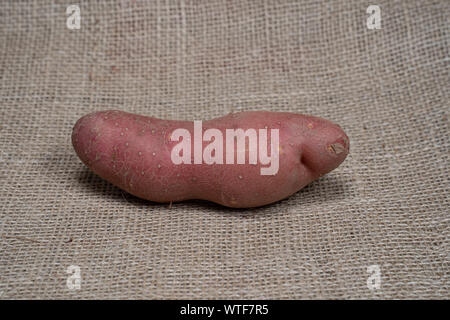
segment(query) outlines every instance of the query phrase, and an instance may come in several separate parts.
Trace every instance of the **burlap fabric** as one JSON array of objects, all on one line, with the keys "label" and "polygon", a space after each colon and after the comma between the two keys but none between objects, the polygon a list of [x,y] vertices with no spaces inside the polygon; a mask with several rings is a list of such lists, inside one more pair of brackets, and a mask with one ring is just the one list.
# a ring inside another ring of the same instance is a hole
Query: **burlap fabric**
[{"label": "burlap fabric", "polygon": [[[0,1],[0,59],[1,153],[0,294],[2,299],[19,298],[244,298],[449,298],[449,132],[448,121],[449,91],[448,20],[450,6],[448,1],[138,1],[80,1],[81,29],[69,30],[66,9],[73,1]],[[77,119],[87,113],[107,109],[117,109],[170,119],[205,120],[237,110],[266,110],[299,112],[324,117],[341,124],[351,139],[351,152],[345,162],[337,169],[284,201],[257,209],[234,210],[198,200],[164,206],[135,198],[92,174],[77,157],[70,143],[71,130]],[[379,4],[381,11],[381,29],[367,29],[368,5]],[[80,267],[80,290],[67,284],[69,266]],[[379,290],[369,277],[377,276],[376,265],[380,272]]]}]

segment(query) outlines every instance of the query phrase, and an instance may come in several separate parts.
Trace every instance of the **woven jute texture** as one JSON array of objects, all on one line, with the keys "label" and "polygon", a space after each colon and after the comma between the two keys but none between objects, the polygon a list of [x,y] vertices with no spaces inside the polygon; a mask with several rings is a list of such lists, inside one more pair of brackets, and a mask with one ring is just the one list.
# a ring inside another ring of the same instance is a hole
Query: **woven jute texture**
[{"label": "woven jute texture", "polygon": [[[79,1],[81,29],[68,29],[66,8],[74,1],[5,1],[0,1],[0,298],[67,299],[86,298],[165,299],[194,298],[253,299],[368,298],[430,298],[449,299],[449,82],[449,27],[450,5],[448,1],[255,1]],[[243,109],[298,112],[323,117],[340,124],[351,139],[350,155],[340,167],[287,199],[265,207],[244,210],[228,209],[203,200],[161,205],[133,197],[93,174],[77,157],[71,145],[71,130],[77,119],[89,112],[115,109],[168,119],[205,120]],[[381,29],[367,28],[367,7],[378,3],[381,15]],[[80,289],[72,285],[79,269]]]}]

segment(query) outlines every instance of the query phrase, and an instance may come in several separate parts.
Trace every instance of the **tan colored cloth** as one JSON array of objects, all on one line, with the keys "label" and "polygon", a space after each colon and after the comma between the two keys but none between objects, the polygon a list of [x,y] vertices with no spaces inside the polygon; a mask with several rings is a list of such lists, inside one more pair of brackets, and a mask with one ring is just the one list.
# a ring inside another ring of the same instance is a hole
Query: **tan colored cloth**
[{"label": "tan colored cloth", "polygon": [[[74,1],[0,2],[0,236],[0,298],[243,298],[436,298],[449,299],[449,91],[448,19],[450,8],[449,1],[376,1],[381,9],[381,29],[367,29],[367,8],[374,1],[142,1],[80,1],[81,29],[68,30],[66,8]],[[351,153],[345,162],[336,170],[287,199],[273,205],[249,210],[235,210],[196,200],[167,206],[137,199],[92,174],[75,155],[70,138],[73,125],[83,114],[106,109],[116,109],[170,119],[203,120],[241,110],[291,111],[324,117],[340,124],[351,138]],[[80,289],[71,290],[67,284],[69,266],[80,267]],[[375,264],[380,268],[380,287],[373,289],[377,274]]]}]

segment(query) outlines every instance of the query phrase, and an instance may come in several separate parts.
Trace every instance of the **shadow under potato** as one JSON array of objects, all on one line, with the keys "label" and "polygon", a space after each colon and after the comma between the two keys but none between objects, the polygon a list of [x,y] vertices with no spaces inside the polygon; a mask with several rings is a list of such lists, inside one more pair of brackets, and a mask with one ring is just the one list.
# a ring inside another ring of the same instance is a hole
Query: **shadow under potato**
[{"label": "shadow under potato", "polygon": [[267,209],[290,201],[297,206],[303,204],[320,203],[339,200],[344,198],[348,192],[348,187],[345,181],[341,177],[333,175],[326,176],[314,181],[299,191],[287,198],[276,202],[259,207],[251,208],[233,208],[227,207],[205,200],[195,199],[172,203],[172,206],[168,203],[160,203],[142,199],[135,196],[117,187],[93,173],[88,167],[82,167],[77,175],[77,181],[93,193],[100,193],[104,194],[116,201],[123,201],[135,206],[156,206],[168,209],[174,209],[181,204],[184,206],[189,205],[227,214],[235,213],[249,215],[265,213]]}]

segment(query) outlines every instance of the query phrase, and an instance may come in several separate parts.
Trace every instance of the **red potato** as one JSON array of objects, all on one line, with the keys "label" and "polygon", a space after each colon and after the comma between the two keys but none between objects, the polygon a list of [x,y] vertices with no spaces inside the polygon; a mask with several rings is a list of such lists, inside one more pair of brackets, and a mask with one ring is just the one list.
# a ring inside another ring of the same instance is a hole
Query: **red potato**
[{"label": "red potato", "polygon": [[[72,140],[75,151],[83,162],[99,176],[126,191],[138,197],[157,202],[168,202],[192,199],[202,199],[212,201],[228,207],[257,207],[278,201],[293,194],[317,178],[331,171],[341,164],[349,152],[349,138],[339,126],[321,118],[291,113],[257,111],[236,113],[203,122],[200,131],[197,123],[194,129],[194,122],[164,120],[118,111],[102,111],[87,115],[78,120],[73,129]],[[228,130],[242,129],[248,134],[247,143],[239,144],[239,138],[226,139]],[[202,137],[205,132],[217,134],[213,137]],[[180,138],[179,132],[191,135],[191,140],[185,136]],[[257,152],[256,163],[250,152]],[[260,133],[267,129],[267,139]],[[252,131],[256,132],[256,140],[252,140]],[[234,145],[228,149],[227,141]],[[211,148],[213,141],[218,148]],[[178,164],[182,156],[185,162]],[[216,163],[211,164],[211,159],[215,159]],[[221,145],[220,134],[224,138]],[[266,159],[272,155],[270,162]],[[183,142],[186,148],[181,148]],[[207,129],[218,129],[213,131]]]}]

